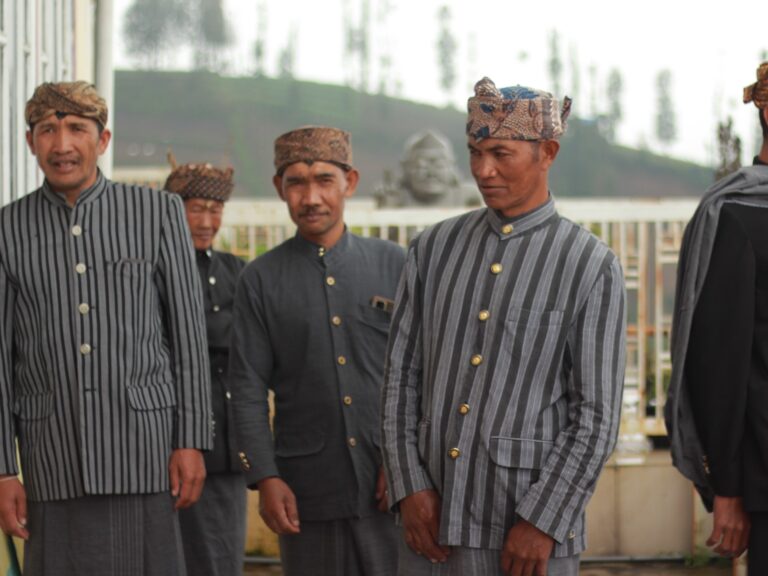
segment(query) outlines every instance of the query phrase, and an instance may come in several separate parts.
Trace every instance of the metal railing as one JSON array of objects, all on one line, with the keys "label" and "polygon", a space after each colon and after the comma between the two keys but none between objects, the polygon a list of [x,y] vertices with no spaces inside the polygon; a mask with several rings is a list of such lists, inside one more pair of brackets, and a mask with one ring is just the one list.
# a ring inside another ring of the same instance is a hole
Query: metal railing
[{"label": "metal railing", "polygon": [[[669,343],[677,259],[684,228],[696,208],[696,199],[561,199],[556,202],[560,214],[586,227],[610,246],[620,258],[626,279],[628,312],[627,345],[627,365],[625,383],[625,405],[637,407],[642,432],[649,435],[664,436],[663,409],[671,367]],[[233,200],[227,204],[222,228],[217,238],[217,246],[249,260],[277,245],[296,233],[284,204],[278,200],[249,201]],[[404,246],[419,232],[431,224],[464,213],[462,208],[444,209],[440,208],[376,209],[371,201],[348,201],[345,213],[345,221],[350,230],[361,235],[385,238]]]}]

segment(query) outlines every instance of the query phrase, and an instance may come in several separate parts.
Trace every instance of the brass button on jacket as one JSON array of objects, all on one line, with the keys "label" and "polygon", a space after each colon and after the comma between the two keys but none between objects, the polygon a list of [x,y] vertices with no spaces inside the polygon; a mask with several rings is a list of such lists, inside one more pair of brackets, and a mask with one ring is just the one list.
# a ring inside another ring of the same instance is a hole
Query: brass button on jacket
[{"label": "brass button on jacket", "polygon": [[342,366],[346,364],[346,358],[343,356],[339,356],[337,360],[339,365],[343,365]]},{"label": "brass button on jacket", "polygon": [[470,410],[470,406],[465,403],[460,405],[459,410],[460,415],[464,415],[468,414]]},{"label": "brass button on jacket", "polygon": [[342,321],[340,317],[338,316],[333,316],[332,319],[332,323],[334,326],[338,326],[342,324]]},{"label": "brass button on jacket", "polygon": [[478,315],[479,321],[483,322],[487,321],[490,317],[490,312],[487,310],[482,310]]},{"label": "brass button on jacket", "polygon": [[343,401],[344,404],[348,406],[352,404],[352,397],[350,396],[344,396]]},{"label": "brass button on jacket", "polygon": [[478,366],[483,362],[483,358],[481,355],[477,354],[471,357],[471,364],[474,366]]},{"label": "brass button on jacket", "polygon": [[461,451],[457,448],[451,448],[448,452],[448,454],[450,458],[455,460],[456,459],[461,455]]},{"label": "brass button on jacket", "polygon": [[511,234],[514,228],[512,224],[505,224],[501,229],[502,233],[506,235]]},{"label": "brass button on jacket", "polygon": [[326,278],[326,281],[327,285],[332,286],[334,286],[336,282],[335,278],[331,276],[330,276]]},{"label": "brass button on jacket", "polygon": [[491,265],[490,269],[493,274],[499,274],[502,272],[503,268],[502,264],[498,263],[495,263]]}]

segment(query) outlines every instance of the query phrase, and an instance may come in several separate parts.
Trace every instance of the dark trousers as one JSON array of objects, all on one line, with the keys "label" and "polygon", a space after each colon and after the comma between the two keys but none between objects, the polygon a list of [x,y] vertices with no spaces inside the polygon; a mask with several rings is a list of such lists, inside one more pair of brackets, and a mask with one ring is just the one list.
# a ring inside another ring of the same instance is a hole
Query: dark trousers
[{"label": "dark trousers", "polygon": [[751,576],[759,576],[768,575],[768,512],[760,511],[762,512],[750,512],[751,528],[748,547],[748,555],[747,559],[748,567],[748,574]]}]

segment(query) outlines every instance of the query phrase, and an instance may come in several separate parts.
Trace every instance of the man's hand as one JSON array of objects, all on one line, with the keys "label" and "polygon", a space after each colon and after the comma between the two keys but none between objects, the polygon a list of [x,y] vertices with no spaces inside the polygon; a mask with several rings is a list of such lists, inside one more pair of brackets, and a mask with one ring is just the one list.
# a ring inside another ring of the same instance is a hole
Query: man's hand
[{"label": "man's hand", "polygon": [[714,505],[714,523],[712,532],[707,541],[707,546],[714,547],[714,551],[724,556],[738,557],[747,549],[751,524],[749,517],[743,507],[742,497],[727,497],[715,496]]},{"label": "man's hand", "polygon": [[7,476],[0,479],[0,499],[0,528],[5,534],[15,536],[27,540],[30,534],[26,528],[27,516],[27,507],[25,490],[18,478],[12,478]]},{"label": "man's hand", "polygon": [[206,473],[203,455],[198,449],[177,449],[172,452],[169,464],[170,483],[172,496],[176,498],[175,509],[180,509],[189,507],[199,499],[203,489]]},{"label": "man's hand", "polygon": [[295,495],[288,485],[279,477],[268,477],[258,482],[259,498],[259,511],[262,518],[269,528],[277,534],[286,535],[296,534],[300,532],[299,517]]},{"label": "man's hand", "polygon": [[377,502],[377,509],[382,512],[387,512],[389,508],[387,501],[387,497],[388,493],[387,488],[385,475],[383,465],[379,471],[376,487],[375,498]]},{"label": "man's hand", "polygon": [[546,576],[548,561],[554,545],[554,539],[527,521],[520,519],[510,530],[507,535],[501,557],[502,574],[514,576]]},{"label": "man's hand", "polygon": [[405,540],[409,547],[417,553],[426,556],[431,562],[444,562],[449,556],[450,548],[438,545],[441,503],[440,497],[435,490],[423,490],[414,493],[401,500],[399,504],[405,535]]}]

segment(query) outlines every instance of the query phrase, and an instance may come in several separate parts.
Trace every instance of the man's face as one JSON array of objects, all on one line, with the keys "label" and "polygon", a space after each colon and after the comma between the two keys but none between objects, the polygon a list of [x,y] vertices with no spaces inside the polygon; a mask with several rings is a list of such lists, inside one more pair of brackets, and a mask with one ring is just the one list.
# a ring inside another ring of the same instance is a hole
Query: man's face
[{"label": "man's face", "polygon": [[488,139],[478,142],[469,142],[470,164],[471,171],[487,206],[500,212],[507,218],[523,214],[546,202],[548,197],[547,173],[559,150],[559,144],[555,141],[531,142],[502,139]]},{"label": "man's face", "polygon": [[224,203],[220,201],[197,198],[192,198],[184,201],[186,214],[194,246],[196,250],[208,250],[212,245],[215,237],[221,225]]},{"label": "man's face", "polygon": [[277,175],[272,180],[280,196],[287,204],[291,218],[298,228],[300,234],[307,240],[329,247],[340,237],[344,230],[343,215],[345,200],[354,194],[359,177],[356,170],[345,171],[334,164],[325,162],[315,162],[309,165],[302,161],[288,166],[281,176]]},{"label": "man's face", "polygon": [[111,137],[110,131],[104,129],[100,135],[97,122],[91,119],[69,114],[61,118],[51,115],[35,124],[32,130],[27,132],[27,141],[31,151],[37,158],[38,163],[53,191],[64,194],[74,199],[81,192],[95,183],[97,175],[97,161],[99,156],[104,153]]},{"label": "man's face", "polygon": [[445,149],[431,148],[411,152],[403,165],[406,182],[416,195],[428,197],[437,197],[447,192],[451,188],[453,173],[451,159]]}]

